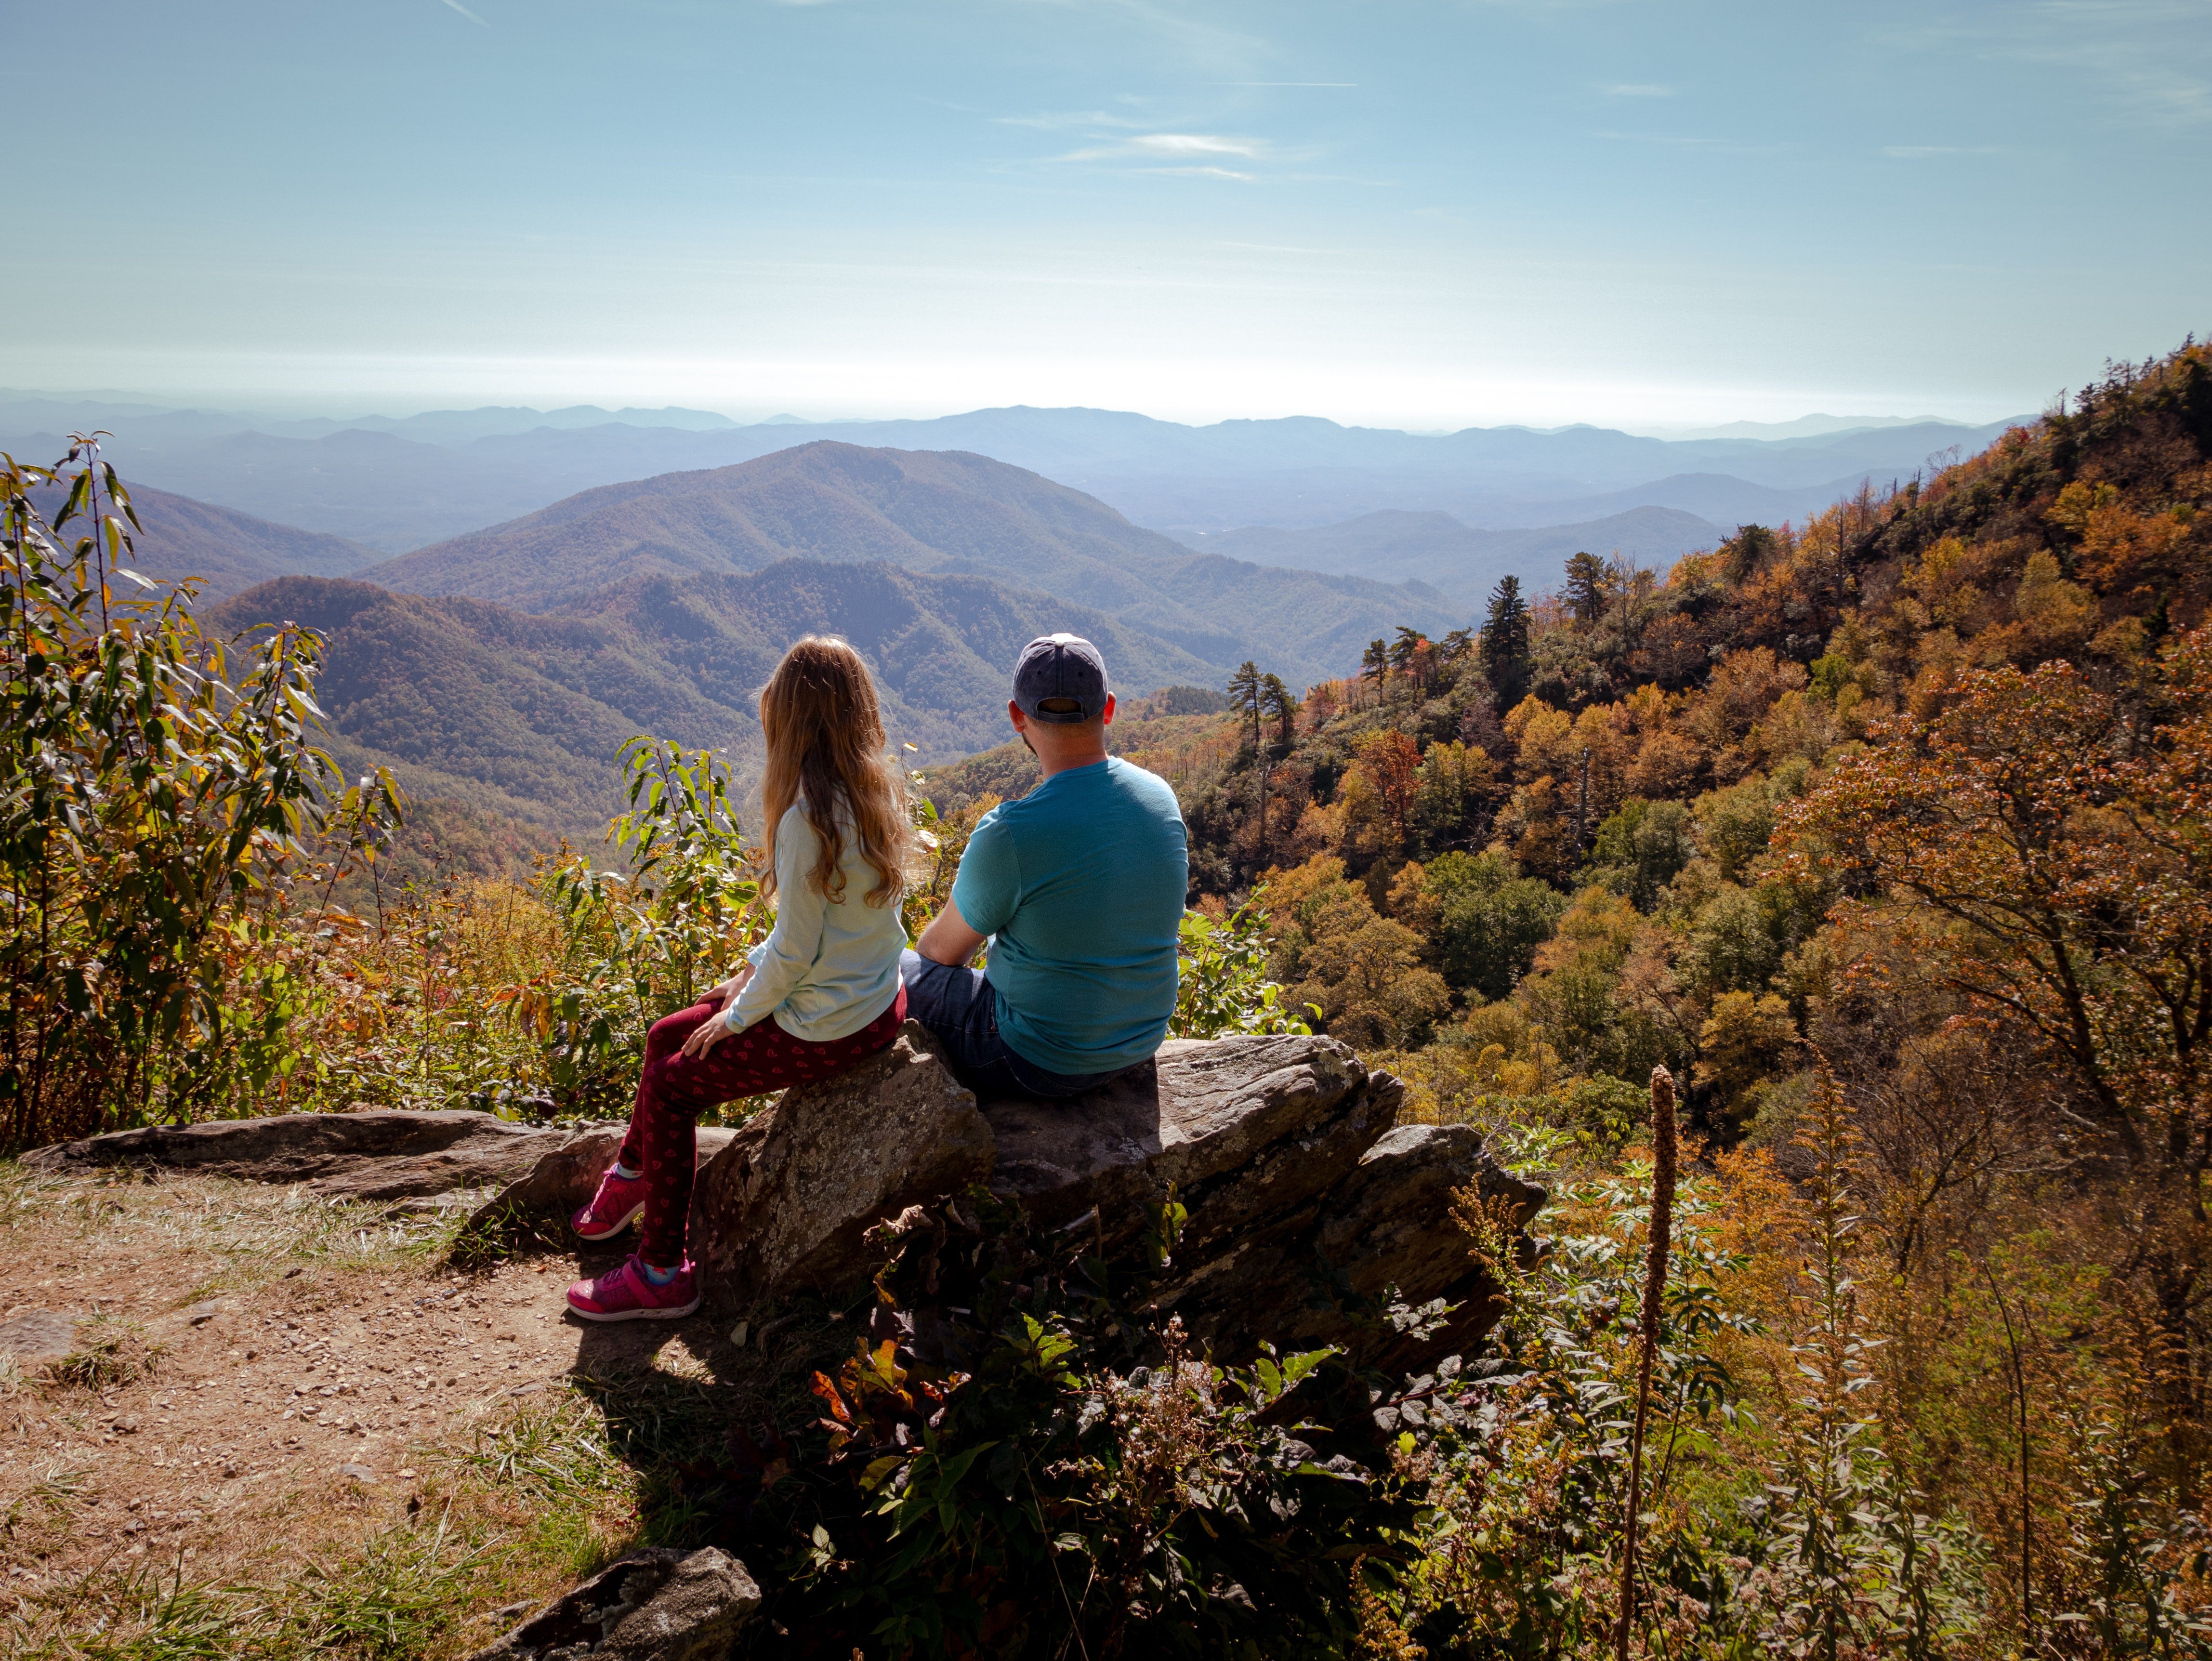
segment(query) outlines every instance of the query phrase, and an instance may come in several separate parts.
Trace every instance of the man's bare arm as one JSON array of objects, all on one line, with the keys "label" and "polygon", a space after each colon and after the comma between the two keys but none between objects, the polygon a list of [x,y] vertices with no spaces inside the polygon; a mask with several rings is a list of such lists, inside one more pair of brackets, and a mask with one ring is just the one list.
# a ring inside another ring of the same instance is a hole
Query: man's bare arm
[{"label": "man's bare arm", "polygon": [[944,908],[925,930],[915,946],[918,953],[926,959],[949,966],[964,966],[983,944],[986,937],[971,929],[949,897]]}]

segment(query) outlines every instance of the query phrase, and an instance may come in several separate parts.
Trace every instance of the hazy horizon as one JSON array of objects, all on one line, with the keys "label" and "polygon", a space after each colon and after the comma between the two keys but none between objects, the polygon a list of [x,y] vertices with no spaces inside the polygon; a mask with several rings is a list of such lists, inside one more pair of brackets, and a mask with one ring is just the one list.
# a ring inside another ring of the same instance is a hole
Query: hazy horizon
[{"label": "hazy horizon", "polygon": [[[169,412],[193,411],[243,420],[267,417],[277,422],[404,421],[419,416],[519,410],[549,416],[581,409],[598,409],[611,416],[645,417],[668,412],[720,417],[740,426],[788,422],[796,428],[943,419],[1010,407],[1131,416],[1195,428],[1242,421],[1336,419],[1311,411],[1291,411],[1279,416],[1228,415],[1212,421],[1181,422],[1143,410],[1111,410],[1085,405],[952,407],[910,415],[854,413],[824,416],[677,405],[610,406],[583,399],[547,399],[537,404],[498,398],[471,405],[386,399],[374,405],[330,398],[264,398],[258,407],[218,397],[166,396],[126,388],[63,389],[0,386],[0,404],[42,402],[143,408]],[[1692,425],[1643,424],[1575,421],[1541,424],[1509,420],[1469,424],[1559,434],[1579,427],[1609,427],[1637,435],[1677,441],[1725,434],[1745,438],[1808,436],[1830,431],[1930,423],[1969,427],[1989,424],[1931,411],[1911,416],[1883,411],[1841,416],[1832,411],[1807,411],[1795,417],[1762,420],[1742,418]],[[1467,428],[1427,428],[1381,422],[1345,423],[1339,425],[1405,432],[1413,436],[1442,436]],[[2033,413],[2022,409],[2008,414],[2025,417]]]}]

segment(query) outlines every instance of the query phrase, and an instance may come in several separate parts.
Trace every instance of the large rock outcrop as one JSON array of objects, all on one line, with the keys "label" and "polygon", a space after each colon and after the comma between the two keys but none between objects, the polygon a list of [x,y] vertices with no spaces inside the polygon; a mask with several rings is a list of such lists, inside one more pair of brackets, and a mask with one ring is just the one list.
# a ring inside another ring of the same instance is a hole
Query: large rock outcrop
[{"label": "large rock outcrop", "polygon": [[[909,1022],[890,1050],[834,1080],[791,1090],[738,1130],[702,1130],[690,1241],[713,1308],[726,1315],[802,1293],[836,1295],[865,1285],[871,1261],[860,1238],[875,1223],[985,1180],[1048,1228],[1085,1229],[1110,1249],[1135,1246],[1171,1197],[1187,1214],[1156,1304],[1224,1355],[1247,1353],[1263,1338],[1285,1347],[1352,1342],[1391,1366],[1473,1346],[1496,1317],[1491,1290],[1452,1214],[1454,1193],[1472,1190],[1522,1227],[1545,1195],[1498,1168],[1470,1128],[1397,1124],[1403,1088],[1330,1037],[1249,1037],[1164,1044],[1153,1062],[1097,1092],[1067,1102],[1001,1101],[978,1107],[921,1025]],[[33,1153],[28,1161],[51,1168],[129,1160],[306,1185],[329,1196],[385,1199],[503,1183],[471,1220],[472,1232],[526,1221],[553,1230],[588,1196],[619,1148],[621,1127],[534,1130],[476,1112],[371,1112],[276,1117],[119,1133]],[[1445,1324],[1402,1329],[1381,1318],[1391,1296],[1415,1306],[1442,1299],[1459,1305]]]},{"label": "large rock outcrop", "polygon": [[1353,1051],[1333,1039],[1268,1037],[1167,1043],[1151,1064],[1071,1103],[1005,1100],[984,1110],[998,1146],[993,1188],[1020,1198],[1033,1217],[1048,1225],[1069,1221],[1096,1206],[1109,1245],[1148,1226],[1152,1211],[1171,1189],[1189,1214],[1182,1250],[1200,1251],[1332,1185],[1355,1165],[1361,1153],[1394,1123],[1401,1090],[1385,1074],[1374,1086]]},{"label": "large rock outcrop", "polygon": [[865,1281],[867,1273],[861,1237],[869,1227],[914,1204],[934,1200],[990,1175],[994,1158],[994,1134],[970,1094],[953,1080],[933,1042],[919,1025],[909,1021],[890,1049],[831,1080],[791,1089],[742,1129],[699,1172],[690,1221],[691,1253],[704,1272],[708,1299],[725,1312],[799,1292],[831,1293]]},{"label": "large rock outcrop", "polygon": [[[994,1188],[1018,1197],[1040,1220],[1074,1220],[1096,1205],[1109,1244],[1142,1231],[1170,1193],[1188,1214],[1155,1304],[1224,1354],[1246,1354],[1264,1339],[1285,1348],[1348,1343],[1364,1335],[1380,1360],[1408,1361],[1486,1333],[1498,1312],[1452,1213],[1455,1189],[1505,1198],[1516,1227],[1533,1218],[1545,1195],[1499,1169],[1470,1128],[1395,1124],[1403,1087],[1388,1074],[1370,1072],[1348,1047],[1329,1037],[1259,1037],[1165,1044],[1151,1068],[1072,1103],[1002,1102],[984,1110],[1000,1141]],[[1445,1326],[1419,1337],[1394,1335],[1379,1317],[1392,1295],[1411,1305],[1443,1299],[1460,1305]]]},{"label": "large rock outcrop", "polygon": [[[1221,1350],[1243,1352],[1264,1338],[1287,1350],[1360,1342],[1369,1360],[1387,1371],[1416,1366],[1425,1358],[1474,1349],[1503,1311],[1492,1284],[1469,1256],[1469,1242],[1454,1218],[1455,1191],[1470,1191],[1486,1202],[1504,1199],[1516,1230],[1533,1220],[1545,1192],[1504,1172],[1486,1153],[1480,1134],[1468,1127],[1412,1124],[1394,1128],[1364,1149],[1345,1177],[1304,1202],[1180,1262],[1157,1301]],[[1397,1332],[1376,1318],[1393,1293],[1401,1305],[1416,1307],[1440,1299],[1455,1306],[1441,1323]]]},{"label": "large rock outcrop", "polygon": [[[1455,1189],[1504,1200],[1516,1226],[1532,1218],[1544,1195],[1500,1170],[1467,1127],[1395,1126],[1403,1089],[1389,1074],[1370,1073],[1348,1047],[1329,1037],[1257,1037],[1167,1043],[1150,1065],[1071,1102],[999,1101],[981,1107],[954,1080],[927,1033],[911,1023],[886,1055],[836,1080],[789,1092],[702,1170],[692,1218],[693,1252],[705,1268],[709,1299],[729,1313],[794,1294],[853,1289],[867,1272],[860,1236],[876,1222],[982,1178],[1046,1226],[1094,1231],[1109,1249],[1133,1245],[1171,1197],[1187,1214],[1157,1305],[1224,1354],[1247,1353],[1262,1339],[1297,1346],[1367,1339],[1368,1353],[1408,1362],[1480,1337],[1498,1313],[1452,1213]],[[1382,1316],[1391,1295],[1413,1305],[1442,1298],[1460,1306],[1443,1328],[1396,1335]]]},{"label": "large rock outcrop", "polygon": [[580,1661],[585,1656],[612,1661],[725,1661],[740,1627],[759,1609],[762,1594],[742,1562],[712,1547],[689,1553],[663,1548],[632,1551],[568,1593],[550,1603],[471,1658],[470,1661]]}]

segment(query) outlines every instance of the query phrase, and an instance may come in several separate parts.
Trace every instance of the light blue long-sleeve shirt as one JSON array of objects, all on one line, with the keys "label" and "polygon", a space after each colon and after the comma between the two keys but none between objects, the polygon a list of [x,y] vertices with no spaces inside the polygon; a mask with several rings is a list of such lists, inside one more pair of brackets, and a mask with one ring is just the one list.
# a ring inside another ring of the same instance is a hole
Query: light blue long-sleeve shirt
[{"label": "light blue long-sleeve shirt", "polygon": [[879,877],[862,855],[857,834],[847,828],[840,867],[844,878],[843,898],[832,904],[813,885],[811,875],[821,843],[796,802],[780,820],[776,839],[777,916],[771,934],[749,954],[753,975],[722,1017],[730,1031],[738,1032],[771,1013],[781,1029],[801,1041],[821,1043],[852,1036],[883,1013],[893,1003],[899,988],[898,961],[907,942],[898,897],[878,907],[866,902]]}]

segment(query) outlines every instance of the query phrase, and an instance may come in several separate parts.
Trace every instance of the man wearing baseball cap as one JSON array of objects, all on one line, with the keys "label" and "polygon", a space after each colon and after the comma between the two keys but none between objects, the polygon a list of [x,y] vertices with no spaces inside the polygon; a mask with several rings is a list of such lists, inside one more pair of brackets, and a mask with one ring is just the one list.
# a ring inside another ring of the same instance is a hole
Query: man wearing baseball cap
[{"label": "man wearing baseball cap", "polygon": [[[1188,882],[1187,837],[1174,792],[1162,779],[1106,752],[1105,729],[1115,712],[1100,653],[1087,639],[1061,632],[1030,642],[1016,666],[1009,718],[1040,764],[1041,782],[1027,796],[992,808],[971,833],[947,904],[901,962],[910,1012],[945,1046],[957,1076],[984,1099],[1018,1095],[1060,1099],[1094,1088],[1150,1058],[1163,1039],[1177,997],[1176,944]],[[965,966],[988,939],[988,969]]]}]

